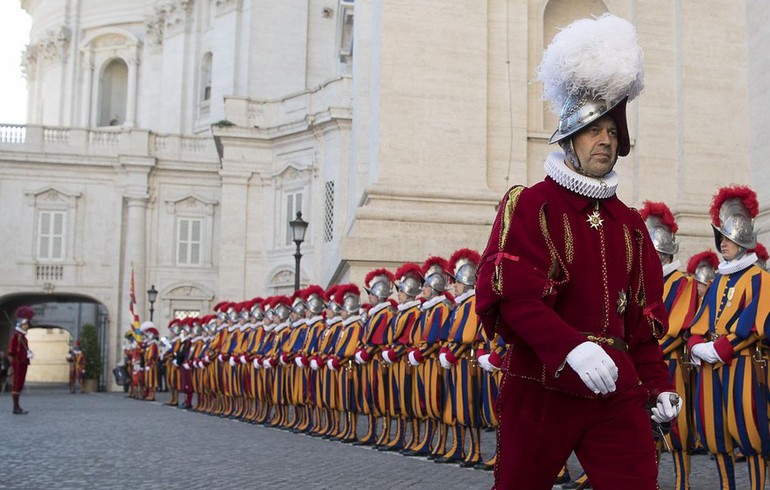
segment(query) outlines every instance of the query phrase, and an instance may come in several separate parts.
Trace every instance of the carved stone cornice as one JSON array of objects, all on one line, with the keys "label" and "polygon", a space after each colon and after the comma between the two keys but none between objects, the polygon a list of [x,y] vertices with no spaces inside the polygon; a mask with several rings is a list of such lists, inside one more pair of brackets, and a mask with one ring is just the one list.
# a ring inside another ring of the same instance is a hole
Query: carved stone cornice
[{"label": "carved stone cornice", "polygon": [[25,49],[22,54],[22,58],[21,62],[22,70],[24,77],[29,80],[33,80],[35,78],[37,61],[37,49],[35,45],[27,45]]},{"label": "carved stone cornice", "polygon": [[215,3],[217,15],[221,15],[230,11],[235,10],[241,10],[243,6],[243,0],[216,0]]},{"label": "carved stone cornice", "polygon": [[[71,37],[71,31],[65,26],[61,26],[59,29],[47,31],[40,40],[27,47],[24,60],[25,66],[29,70],[28,66],[32,63],[36,63],[39,59],[48,60],[53,60],[58,58],[62,63],[66,61]],[[34,57],[34,61],[28,58],[29,56]]]}]

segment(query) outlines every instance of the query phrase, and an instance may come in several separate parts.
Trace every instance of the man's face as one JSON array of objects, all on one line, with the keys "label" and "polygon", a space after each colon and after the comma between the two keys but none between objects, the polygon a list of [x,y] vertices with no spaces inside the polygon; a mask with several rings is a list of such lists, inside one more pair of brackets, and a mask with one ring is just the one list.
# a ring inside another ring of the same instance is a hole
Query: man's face
[{"label": "man's face", "polygon": [[[584,128],[572,137],[573,148],[578,159],[583,173],[592,177],[603,177],[613,169],[618,157],[618,130],[615,122],[610,116],[605,115]],[[572,167],[571,162],[567,161],[568,166]]]},{"label": "man's face", "polygon": [[737,256],[740,251],[740,247],[734,242],[723,236],[720,243],[720,250],[723,258],[727,261],[734,260]]}]

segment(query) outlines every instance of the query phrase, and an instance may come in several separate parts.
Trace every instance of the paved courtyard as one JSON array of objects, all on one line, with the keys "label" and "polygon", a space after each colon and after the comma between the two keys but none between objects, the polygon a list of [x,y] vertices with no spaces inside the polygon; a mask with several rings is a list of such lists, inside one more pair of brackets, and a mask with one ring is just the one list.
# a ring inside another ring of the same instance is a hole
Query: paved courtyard
[{"label": "paved courtyard", "polygon": [[[483,489],[492,487],[492,476],[490,472],[436,464],[424,458],[413,458],[233,421],[162,406],[167,394],[159,393],[159,402],[142,402],[124,398],[124,393],[70,394],[65,386],[30,386],[22,398],[22,405],[31,412],[25,416],[12,416],[10,394],[0,393],[0,489],[190,489],[207,488],[334,489]],[[718,489],[713,462],[706,456],[694,456],[692,490]],[[664,456],[660,471],[662,489],[673,488],[670,459]],[[748,488],[745,466],[738,465],[738,488]],[[493,433],[485,433],[485,457],[491,449]]]}]

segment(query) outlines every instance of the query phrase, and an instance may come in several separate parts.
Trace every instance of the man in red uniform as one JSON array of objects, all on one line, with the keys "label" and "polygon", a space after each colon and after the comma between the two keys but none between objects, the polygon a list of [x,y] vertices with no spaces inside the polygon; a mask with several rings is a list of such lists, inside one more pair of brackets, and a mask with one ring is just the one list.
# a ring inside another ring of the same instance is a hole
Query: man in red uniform
[{"label": "man in red uniform", "polygon": [[30,307],[25,305],[18,308],[15,313],[17,319],[13,334],[10,341],[8,352],[13,372],[12,392],[13,408],[13,414],[27,414],[29,411],[22,409],[19,403],[20,395],[23,389],[26,376],[27,369],[33,356],[29,349],[28,340],[26,336],[28,330],[32,319],[35,315],[34,310]]},{"label": "man in red uniform", "polygon": [[619,179],[613,169],[618,156],[626,156],[631,150],[625,115],[626,103],[642,90],[642,55],[633,25],[608,13],[596,19],[579,20],[558,33],[546,51],[539,72],[546,96],[560,112],[559,126],[550,141],[559,143],[564,152],[551,153],[545,163],[546,179],[530,188],[512,187],[502,201],[477,276],[477,311],[488,336],[496,332],[510,345],[505,358],[497,408],[499,416],[498,453],[494,484],[497,489],[550,489],[569,453],[574,451],[596,489],[657,489],[656,452],[646,405],[652,404],[653,418],[660,423],[672,420],[680,407],[656,338],[666,332],[667,318],[663,297],[661,265],[639,213],[625,206],[615,194]]}]

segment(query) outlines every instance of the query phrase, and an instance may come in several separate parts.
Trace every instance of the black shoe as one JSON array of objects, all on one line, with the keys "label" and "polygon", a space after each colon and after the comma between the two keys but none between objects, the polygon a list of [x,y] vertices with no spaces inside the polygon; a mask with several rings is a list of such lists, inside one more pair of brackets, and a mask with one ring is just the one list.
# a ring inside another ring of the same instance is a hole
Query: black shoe
[{"label": "black shoe", "polygon": [[494,465],[488,464],[486,462],[482,462],[475,465],[474,468],[480,470],[487,471],[491,471],[494,469]]},{"label": "black shoe", "polygon": [[13,414],[25,415],[29,412],[23,409],[19,408],[17,409],[13,409]]}]

